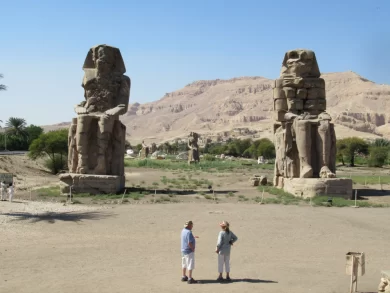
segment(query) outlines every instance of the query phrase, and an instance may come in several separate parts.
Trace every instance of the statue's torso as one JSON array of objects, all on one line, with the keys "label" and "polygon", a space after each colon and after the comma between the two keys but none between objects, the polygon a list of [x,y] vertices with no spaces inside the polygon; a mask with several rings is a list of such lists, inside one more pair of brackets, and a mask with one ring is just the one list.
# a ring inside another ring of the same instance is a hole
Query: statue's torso
[{"label": "statue's torso", "polygon": [[85,107],[87,108],[88,113],[102,113],[117,106],[117,102],[116,99],[121,85],[122,77],[111,76],[102,78],[96,76],[96,75],[93,71],[92,73],[86,74],[84,78],[83,85],[85,92],[86,103]]}]

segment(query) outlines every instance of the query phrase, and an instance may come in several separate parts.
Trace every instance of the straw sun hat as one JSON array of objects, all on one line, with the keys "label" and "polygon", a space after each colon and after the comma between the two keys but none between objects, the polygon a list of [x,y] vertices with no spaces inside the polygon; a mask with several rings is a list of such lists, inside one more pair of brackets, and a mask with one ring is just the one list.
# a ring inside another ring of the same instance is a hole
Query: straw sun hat
[{"label": "straw sun hat", "polygon": [[190,225],[194,223],[190,220],[188,221],[186,221],[184,225],[184,227],[188,227]]}]

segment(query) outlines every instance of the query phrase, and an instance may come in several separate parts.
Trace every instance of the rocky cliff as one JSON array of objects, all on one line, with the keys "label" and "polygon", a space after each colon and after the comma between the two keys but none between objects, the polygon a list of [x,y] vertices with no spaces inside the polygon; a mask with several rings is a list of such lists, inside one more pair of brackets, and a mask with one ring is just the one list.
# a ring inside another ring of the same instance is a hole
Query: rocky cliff
[{"label": "rocky cliff", "polygon": [[[261,77],[241,77],[227,80],[203,80],[194,82],[172,93],[168,93],[159,100],[154,102],[142,104],[136,103],[130,105],[127,114],[122,117],[122,121],[127,127],[128,139],[136,144],[145,138],[147,143],[155,141],[159,142],[187,136],[191,130],[212,138],[221,138],[225,136],[258,137],[272,137],[272,122],[271,118],[272,110],[272,80]],[[390,133],[390,85],[379,85],[364,78],[353,72],[344,72],[340,73],[328,73],[322,75],[326,82],[327,108],[336,125],[336,136],[345,137],[353,135],[370,138],[382,136],[388,137]]]}]

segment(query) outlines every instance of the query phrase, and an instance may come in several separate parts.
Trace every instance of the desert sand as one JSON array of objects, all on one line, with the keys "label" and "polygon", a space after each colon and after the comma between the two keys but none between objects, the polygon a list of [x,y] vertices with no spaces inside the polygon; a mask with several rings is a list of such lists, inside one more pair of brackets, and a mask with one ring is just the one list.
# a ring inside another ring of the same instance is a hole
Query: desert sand
[{"label": "desert sand", "polygon": [[[358,290],[362,292],[375,292],[380,280],[380,269],[388,269],[387,249],[390,238],[390,229],[388,224],[389,209],[362,208],[358,209],[248,204],[181,203],[160,205],[144,204],[130,204],[113,207],[77,205],[64,206],[58,203],[0,202],[0,231],[2,238],[0,245],[1,262],[0,273],[0,292],[59,292],[218,292],[304,292],[329,293],[348,292],[350,278],[345,273],[345,254],[349,251],[362,251],[366,253],[366,274],[359,279]],[[217,262],[214,250],[219,229],[218,223],[225,219],[231,222],[231,228],[239,238],[232,250],[231,262],[233,283],[221,284],[215,282],[217,275]],[[204,283],[191,285],[181,282],[180,233],[184,222],[190,219],[194,221],[194,235],[198,235],[196,253],[196,266],[194,277]]]}]

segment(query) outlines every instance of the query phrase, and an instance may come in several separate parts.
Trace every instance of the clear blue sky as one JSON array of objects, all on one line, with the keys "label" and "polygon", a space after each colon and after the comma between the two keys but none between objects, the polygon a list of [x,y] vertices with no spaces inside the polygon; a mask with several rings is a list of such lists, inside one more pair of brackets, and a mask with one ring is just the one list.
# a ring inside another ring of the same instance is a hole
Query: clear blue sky
[{"label": "clear blue sky", "polygon": [[273,79],[278,77],[285,51],[299,47],[315,50],[321,72],[352,71],[378,83],[390,83],[390,0],[329,0],[325,1],[289,0],[270,1],[252,0],[199,0],[195,1],[177,0],[98,1],[82,0],[57,1],[53,0],[0,0],[1,18],[0,71],[5,77],[0,82],[8,86],[8,91],[0,92],[1,106],[0,121],[12,116],[25,118],[28,123],[41,125],[68,121],[74,116],[73,105],[83,100],[82,77],[82,65],[90,46],[104,43],[120,48],[127,68],[127,74],[132,78],[131,102],[145,102],[157,100],[167,92],[176,90],[195,80],[204,79],[224,79],[241,76],[262,76]]}]

